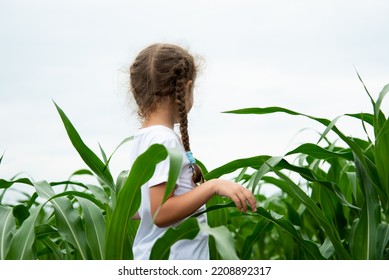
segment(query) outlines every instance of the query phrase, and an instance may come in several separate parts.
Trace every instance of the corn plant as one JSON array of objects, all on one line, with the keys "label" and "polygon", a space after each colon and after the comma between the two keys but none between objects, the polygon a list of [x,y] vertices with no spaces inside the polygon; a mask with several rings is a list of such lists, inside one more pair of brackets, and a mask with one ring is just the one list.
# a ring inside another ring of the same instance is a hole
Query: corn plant
[{"label": "corn plant", "polygon": [[[166,149],[163,145],[154,144],[143,154],[136,159],[130,171],[122,171],[115,183],[108,166],[112,156],[108,158],[100,146],[103,161],[86,145],[62,109],[55,104],[72,144],[89,168],[76,171],[68,180],[60,182],[33,181],[29,178],[13,178],[9,180],[0,179],[0,189],[6,190],[16,183],[30,185],[33,189],[33,194],[26,200],[17,205],[0,205],[0,259],[133,259],[131,248],[139,222],[130,220],[140,206],[140,187],[151,178],[158,163],[169,157],[170,167],[165,197],[165,201],[174,188],[181,166],[182,161],[181,154],[175,149]],[[98,184],[86,184],[72,179],[78,175],[86,175],[95,176],[98,180]],[[154,249],[152,258],[167,258],[169,253],[156,253]],[[220,246],[222,255],[229,254],[234,256],[235,251],[231,249],[224,252],[226,247]],[[221,233],[216,235],[223,240],[231,234],[226,229]],[[197,224],[197,219],[188,219],[182,226]],[[64,189],[56,194],[54,187],[63,185]],[[134,138],[130,137],[121,142],[114,152],[123,144]],[[205,227],[201,230],[214,234],[212,229]],[[175,236],[173,243],[178,240]],[[44,200],[38,203],[37,199]]]},{"label": "corn plant", "polygon": [[[225,175],[236,174],[234,180],[246,186],[255,194],[259,205],[256,212],[240,213],[229,199],[215,196],[207,204],[208,224],[198,224],[194,217],[189,217],[176,228],[169,228],[161,239],[157,240],[151,252],[150,259],[168,259],[171,245],[182,239],[193,239],[201,230],[210,236],[210,254],[212,259],[389,259],[388,197],[389,191],[389,120],[381,110],[382,101],[389,90],[389,85],[385,86],[375,101],[363,84],[373,106],[373,113],[344,114],[360,122],[366,134],[366,140],[347,136],[336,126],[337,118],[332,121],[279,107],[238,109],[224,113],[255,115],[281,113],[309,118],[325,127],[317,143],[305,143],[281,156],[261,155],[234,160],[208,172],[205,165],[199,162],[207,180]],[[0,179],[0,259],[132,259],[132,245],[139,222],[131,219],[140,204],[140,188],[153,174],[156,164],[166,159],[171,162],[165,200],[174,187],[183,160],[175,149],[167,149],[161,145],[153,145],[143,154],[137,158],[130,171],[123,170],[115,181],[108,167],[112,157],[120,146],[132,140],[132,136],[123,140],[108,158],[100,145],[101,158],[86,145],[73,125],[59,106],[55,104],[70,140],[75,149],[88,167],[76,171],[66,180],[59,182],[38,181],[18,175],[8,180]],[[32,192],[24,194],[25,198],[9,206],[1,202],[7,191],[19,184],[29,185]],[[270,184],[280,189],[280,193],[267,197],[261,194],[261,187]],[[93,176],[97,183],[83,183],[80,176]],[[332,131],[340,141],[330,141],[327,135]],[[374,135],[368,135],[367,126],[371,126]]]},{"label": "corn plant", "polygon": [[[326,258],[343,259],[377,259],[388,258],[389,224],[388,226],[389,164],[389,120],[380,109],[382,102],[389,89],[387,84],[380,93],[377,100],[374,100],[363,83],[373,107],[373,113],[348,114],[344,115],[361,121],[366,136],[366,140],[346,136],[337,128],[336,123],[339,117],[332,121],[300,113],[284,108],[276,107],[243,109],[226,112],[236,114],[268,114],[280,112],[291,115],[307,117],[326,126],[318,142],[324,139],[329,131],[333,131],[347,146],[342,148],[328,141],[323,148],[317,144],[306,143],[287,153],[286,155],[298,154],[302,160],[299,166],[292,165],[284,159],[260,156],[255,158],[243,159],[230,163],[215,172],[210,172],[206,178],[212,178],[242,168],[252,167],[258,170],[248,178],[253,188],[258,187],[259,181],[272,184],[280,188],[285,195],[280,201],[283,205],[281,213],[298,228],[301,235],[314,242],[320,249],[321,255]],[[288,172],[298,173],[304,180],[299,184],[290,179]],[[373,137],[368,136],[366,125],[372,126],[374,133]],[[274,176],[264,176],[267,171],[272,171]],[[310,190],[302,191],[302,185]],[[303,257],[299,251],[298,258]]]}]

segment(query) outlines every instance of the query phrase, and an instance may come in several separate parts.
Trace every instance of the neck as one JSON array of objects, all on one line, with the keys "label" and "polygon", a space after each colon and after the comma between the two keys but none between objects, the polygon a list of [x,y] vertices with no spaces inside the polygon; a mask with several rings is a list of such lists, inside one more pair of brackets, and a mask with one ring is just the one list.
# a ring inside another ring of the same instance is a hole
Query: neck
[{"label": "neck", "polygon": [[174,129],[175,117],[170,106],[159,106],[156,110],[149,114],[145,119],[142,126],[143,128],[155,125],[161,125]]}]

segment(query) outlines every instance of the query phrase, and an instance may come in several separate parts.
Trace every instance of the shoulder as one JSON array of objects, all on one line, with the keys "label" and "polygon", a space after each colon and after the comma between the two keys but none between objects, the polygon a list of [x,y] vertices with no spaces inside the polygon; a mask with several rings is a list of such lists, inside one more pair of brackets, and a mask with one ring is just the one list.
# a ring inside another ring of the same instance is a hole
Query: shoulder
[{"label": "shoulder", "polygon": [[160,125],[154,125],[156,126],[152,126],[140,129],[136,135],[136,137],[139,137],[143,143],[147,145],[158,144],[162,144],[169,147],[173,147],[180,146],[181,142],[178,135],[171,129],[167,127]]}]

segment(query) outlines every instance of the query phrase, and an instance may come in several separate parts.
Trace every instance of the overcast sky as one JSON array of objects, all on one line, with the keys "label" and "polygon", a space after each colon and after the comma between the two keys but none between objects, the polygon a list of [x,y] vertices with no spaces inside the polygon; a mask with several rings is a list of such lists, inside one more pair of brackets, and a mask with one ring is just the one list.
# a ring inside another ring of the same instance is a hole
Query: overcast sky
[{"label": "overcast sky", "polygon": [[[211,169],[234,159],[264,154],[281,155],[302,142],[315,141],[318,137],[314,129],[325,130],[321,126],[305,119],[281,114],[265,116],[225,115],[222,111],[247,107],[282,106],[301,112],[331,119],[345,113],[371,112],[371,105],[355,73],[355,65],[375,98],[389,79],[389,1],[380,0],[358,1],[316,1],[308,0],[286,1],[218,1],[200,0],[128,1],[38,0],[32,1],[0,0],[0,156],[5,150],[5,155],[0,167],[0,178],[8,179],[19,172],[27,172],[36,180],[65,180],[73,171],[85,167],[70,142],[53,104],[52,99],[64,110],[88,146],[98,153],[99,142],[109,155],[120,141],[133,134],[139,126],[134,109],[128,105],[126,69],[141,49],[155,42],[166,42],[180,44],[194,54],[202,57],[203,63],[195,88],[195,105],[190,114],[190,137],[193,153]],[[129,143],[113,158],[111,168],[115,178],[121,170],[127,169]],[[342,118],[338,125],[348,135],[363,136],[359,122]],[[388,102],[384,102],[383,111],[388,114]],[[299,133],[302,128],[313,128]]]}]

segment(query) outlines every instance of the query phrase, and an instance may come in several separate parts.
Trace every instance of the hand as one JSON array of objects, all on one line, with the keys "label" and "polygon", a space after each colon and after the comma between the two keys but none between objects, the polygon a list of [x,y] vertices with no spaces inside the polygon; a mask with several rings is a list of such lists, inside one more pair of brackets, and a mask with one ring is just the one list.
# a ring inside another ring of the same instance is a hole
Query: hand
[{"label": "hand", "polygon": [[253,194],[248,189],[241,185],[237,183],[231,181],[220,179],[215,179],[215,194],[222,196],[228,197],[234,202],[239,211],[247,212],[248,208],[247,209],[247,204],[249,204],[252,210],[252,211],[256,212],[256,200]]}]

